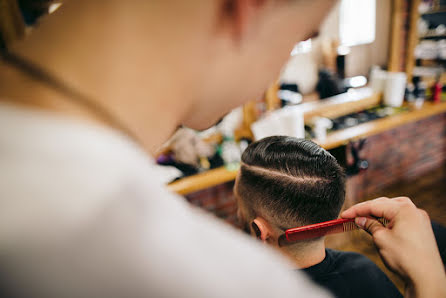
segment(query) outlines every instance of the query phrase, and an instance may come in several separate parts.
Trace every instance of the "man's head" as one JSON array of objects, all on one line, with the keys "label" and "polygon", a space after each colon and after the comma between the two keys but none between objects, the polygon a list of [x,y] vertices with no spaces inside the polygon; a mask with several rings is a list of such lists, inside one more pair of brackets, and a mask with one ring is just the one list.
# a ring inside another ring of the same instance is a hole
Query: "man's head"
[{"label": "man's head", "polygon": [[331,220],[337,218],[345,198],[345,177],[344,172],[332,155],[316,144],[308,140],[282,136],[274,136],[252,143],[245,151],[242,156],[242,165],[236,181],[235,190],[239,208],[238,213],[239,218],[247,229],[263,241],[276,245],[278,238],[286,229]]}]

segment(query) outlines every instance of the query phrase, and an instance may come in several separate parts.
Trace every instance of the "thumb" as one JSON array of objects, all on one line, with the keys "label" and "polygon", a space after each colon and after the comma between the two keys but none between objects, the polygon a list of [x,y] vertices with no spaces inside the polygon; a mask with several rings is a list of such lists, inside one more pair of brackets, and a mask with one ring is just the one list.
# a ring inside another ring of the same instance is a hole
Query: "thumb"
[{"label": "thumb", "polygon": [[368,232],[370,235],[374,235],[376,232],[385,228],[380,222],[374,219],[363,217],[356,217],[355,220],[356,225]]}]

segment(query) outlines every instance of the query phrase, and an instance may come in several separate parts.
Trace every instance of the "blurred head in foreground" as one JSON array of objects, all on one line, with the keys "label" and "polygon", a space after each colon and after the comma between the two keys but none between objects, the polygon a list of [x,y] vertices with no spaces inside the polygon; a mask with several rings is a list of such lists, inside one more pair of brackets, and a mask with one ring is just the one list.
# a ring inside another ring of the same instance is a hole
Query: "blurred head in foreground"
[{"label": "blurred head in foreground", "polygon": [[[11,51],[32,62],[80,93],[89,97],[118,118],[119,122],[139,138],[145,147],[154,147],[153,139],[162,144],[180,124],[196,129],[207,128],[232,109],[246,102],[260,97],[272,82],[277,79],[281,68],[287,60],[294,45],[298,42],[315,36],[323,19],[336,1],[332,0],[156,0],[147,1],[135,0],[122,1],[68,0],[54,13],[42,18],[29,36],[23,40],[8,46]],[[17,87],[19,80],[9,73],[0,78],[0,96],[23,103],[76,115],[88,113],[66,103],[67,99],[55,90],[43,84],[30,95],[31,86],[25,89]],[[157,132],[149,131],[157,123]]]},{"label": "blurred head in foreground", "polygon": [[[313,142],[308,140],[282,136],[273,136],[253,143],[243,152],[241,169],[236,180],[235,189],[238,205],[238,216],[247,231],[266,243],[277,246],[279,237],[284,234],[286,229],[337,219],[345,197],[345,178],[343,170],[331,154]],[[323,238],[317,238],[282,247],[285,252],[298,260],[304,259],[318,248],[324,249]]]}]

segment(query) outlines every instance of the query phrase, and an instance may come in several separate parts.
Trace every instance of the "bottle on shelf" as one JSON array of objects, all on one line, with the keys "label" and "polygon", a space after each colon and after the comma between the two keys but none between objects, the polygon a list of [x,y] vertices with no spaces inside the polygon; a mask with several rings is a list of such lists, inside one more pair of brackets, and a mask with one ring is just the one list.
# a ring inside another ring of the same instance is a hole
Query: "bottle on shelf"
[{"label": "bottle on shelf", "polygon": [[432,101],[435,103],[440,103],[441,101],[441,95],[443,87],[442,83],[440,82],[440,78],[438,77],[435,84],[433,85],[432,90]]}]

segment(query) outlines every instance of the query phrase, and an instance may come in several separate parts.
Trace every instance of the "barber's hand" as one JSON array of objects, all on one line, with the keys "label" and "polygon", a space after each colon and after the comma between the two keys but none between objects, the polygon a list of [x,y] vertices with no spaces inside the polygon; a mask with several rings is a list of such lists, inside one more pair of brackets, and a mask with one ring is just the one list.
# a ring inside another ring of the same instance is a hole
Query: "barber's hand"
[{"label": "barber's hand", "polygon": [[[432,229],[429,217],[425,211],[417,208],[408,197],[393,198],[380,198],[355,205],[342,213],[341,218],[355,218],[356,224],[371,234],[382,258],[387,267],[401,276],[407,281],[407,289],[406,294],[412,297],[446,297],[446,276]],[[386,218],[390,223],[385,227],[374,218]]]}]

